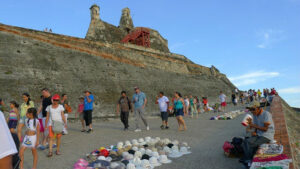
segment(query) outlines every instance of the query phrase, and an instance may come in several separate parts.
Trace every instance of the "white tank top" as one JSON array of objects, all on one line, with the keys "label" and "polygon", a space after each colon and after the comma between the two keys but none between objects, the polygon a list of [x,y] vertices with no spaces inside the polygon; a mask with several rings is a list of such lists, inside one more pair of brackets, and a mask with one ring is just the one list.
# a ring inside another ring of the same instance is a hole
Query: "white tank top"
[{"label": "white tank top", "polygon": [[[25,124],[26,128],[31,131],[36,131],[37,124],[38,126],[39,124],[39,123],[38,119],[31,119],[30,119],[28,123],[28,119],[26,119]],[[34,120],[35,120],[35,126],[34,124]]]}]

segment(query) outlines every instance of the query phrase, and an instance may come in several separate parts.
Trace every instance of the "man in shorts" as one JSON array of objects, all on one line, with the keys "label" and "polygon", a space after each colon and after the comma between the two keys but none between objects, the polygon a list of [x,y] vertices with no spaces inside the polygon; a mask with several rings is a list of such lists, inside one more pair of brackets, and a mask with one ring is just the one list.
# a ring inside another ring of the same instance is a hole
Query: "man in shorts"
[{"label": "man in shorts", "polygon": [[220,98],[221,107],[221,111],[225,112],[226,104],[227,106],[226,101],[226,95],[221,91],[220,90],[219,100]]},{"label": "man in shorts", "polygon": [[156,98],[156,104],[160,105],[159,106],[160,112],[161,112],[162,124],[160,127],[162,129],[169,129],[168,124],[168,113],[167,111],[169,103],[169,99],[166,96],[165,97],[163,92],[159,92],[159,94]]}]

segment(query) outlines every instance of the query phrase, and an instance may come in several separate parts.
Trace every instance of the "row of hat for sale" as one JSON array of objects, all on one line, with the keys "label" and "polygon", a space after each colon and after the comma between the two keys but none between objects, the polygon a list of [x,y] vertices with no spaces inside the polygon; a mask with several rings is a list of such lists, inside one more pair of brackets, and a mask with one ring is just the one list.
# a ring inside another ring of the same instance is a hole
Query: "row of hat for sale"
[{"label": "row of hat for sale", "polygon": [[245,110],[237,110],[228,112],[223,114],[224,115],[213,116],[209,119],[211,120],[230,120],[236,118],[237,116],[245,113],[249,111],[247,109]]},{"label": "row of hat for sale", "polygon": [[134,139],[130,141],[128,140],[124,142],[118,142],[117,145],[112,145],[106,148],[102,147],[86,155],[86,159],[79,159],[74,165],[73,169],[92,169],[96,168],[113,169],[152,169],[163,164],[171,163],[172,162],[171,158],[175,159],[187,154],[191,154],[191,149],[187,142],[180,142],[176,140],[171,141],[169,138],[162,139],[158,137],[153,138],[149,137]]}]

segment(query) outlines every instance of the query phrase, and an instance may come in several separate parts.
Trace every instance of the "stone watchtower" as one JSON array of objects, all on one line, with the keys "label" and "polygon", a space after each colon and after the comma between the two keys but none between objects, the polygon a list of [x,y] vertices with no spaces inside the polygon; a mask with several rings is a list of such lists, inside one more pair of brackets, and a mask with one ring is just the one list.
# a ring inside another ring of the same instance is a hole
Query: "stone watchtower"
[{"label": "stone watchtower", "polygon": [[100,15],[99,10],[100,12],[100,7],[95,4],[90,7],[91,16],[91,20],[96,20],[100,19]]},{"label": "stone watchtower", "polygon": [[122,15],[120,20],[119,27],[127,33],[129,33],[132,29],[133,31],[134,27],[131,15],[130,14],[130,9],[127,7],[122,10]]}]

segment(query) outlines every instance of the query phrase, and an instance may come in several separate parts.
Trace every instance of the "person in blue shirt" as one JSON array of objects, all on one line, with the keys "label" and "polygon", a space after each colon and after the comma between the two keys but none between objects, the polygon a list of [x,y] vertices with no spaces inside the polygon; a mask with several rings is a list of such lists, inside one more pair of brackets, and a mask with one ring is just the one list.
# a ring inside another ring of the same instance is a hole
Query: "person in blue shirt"
[{"label": "person in blue shirt", "polygon": [[89,133],[93,131],[92,126],[92,113],[93,109],[94,97],[90,91],[85,91],[84,94],[85,92],[84,103],[84,108],[83,113],[84,111],[84,117],[87,128],[88,127],[90,128],[86,131]]},{"label": "person in blue shirt", "polygon": [[135,90],[135,94],[134,94],[132,99],[132,103],[134,103],[134,112],[135,116],[136,128],[135,132],[140,132],[141,130],[139,126],[139,119],[141,118],[145,125],[147,130],[149,130],[149,127],[147,121],[145,117],[145,107],[147,103],[147,99],[145,94],[143,92],[142,93],[138,87],[135,87],[134,90]]}]

